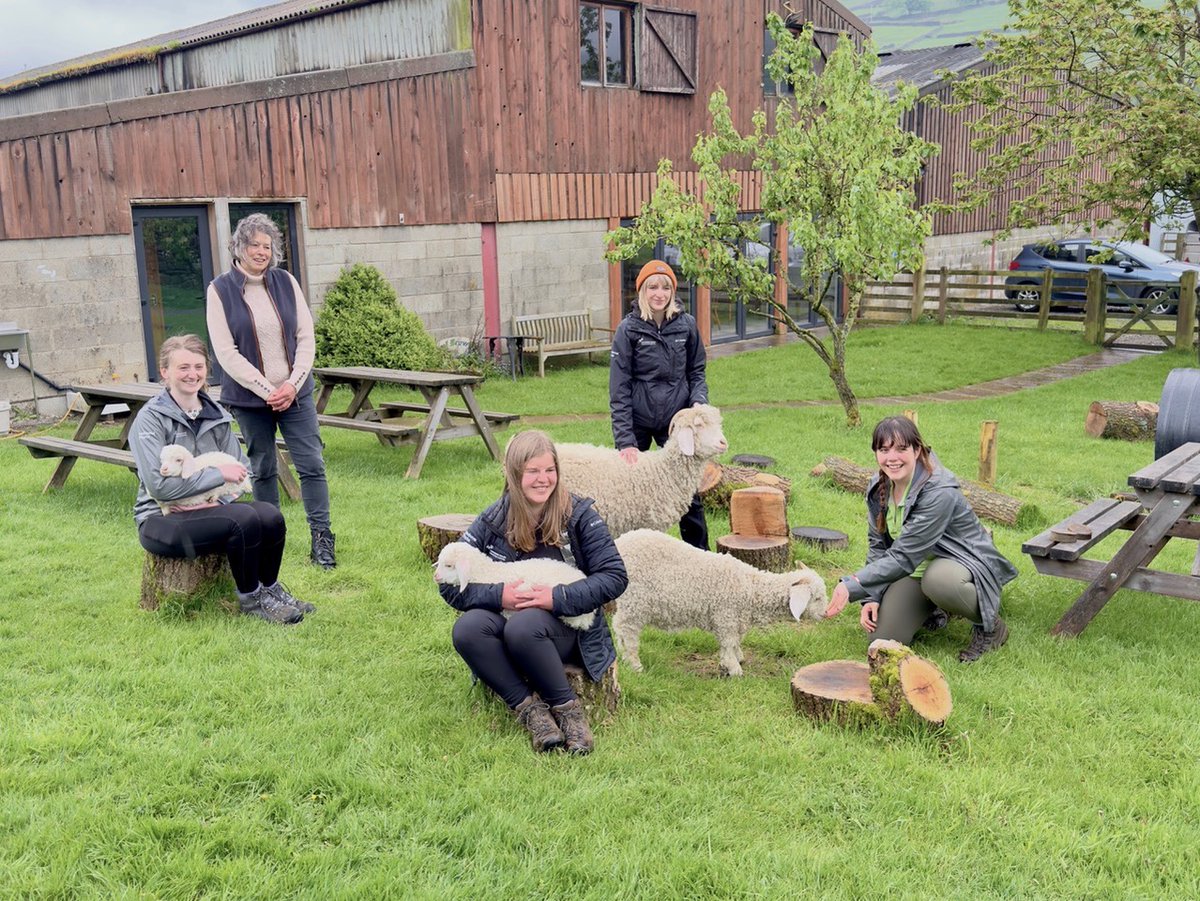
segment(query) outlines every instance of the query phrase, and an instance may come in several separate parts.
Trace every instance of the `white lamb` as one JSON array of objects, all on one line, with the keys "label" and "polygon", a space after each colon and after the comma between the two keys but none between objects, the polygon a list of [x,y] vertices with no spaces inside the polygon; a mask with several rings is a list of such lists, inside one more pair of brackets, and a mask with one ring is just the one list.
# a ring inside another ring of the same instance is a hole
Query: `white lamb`
[{"label": "white lamb", "polygon": [[734,677],[742,674],[741,640],[751,628],[799,618],[805,613],[814,620],[822,617],[827,607],[826,585],[819,575],[808,567],[782,574],[763,572],[731,556],[700,550],[658,531],[640,529],[615,539],[628,573],[629,585],[619,600],[612,626],[622,655],[635,671],[643,669],[638,656],[640,631],[647,626],[673,631],[696,628],[712,632],[719,641],[721,673]]},{"label": "white lamb", "polygon": [[614,537],[640,528],[664,530],[679,522],[699,487],[707,462],[727,450],[720,411],[709,404],[683,409],[673,417],[669,429],[670,436],[664,448],[639,454],[637,462],[631,465],[622,460],[616,450],[588,444],[557,443],[559,474],[565,488],[580,496],[592,498]]},{"label": "white lamb", "polygon": [[[519,580],[526,585],[566,585],[586,578],[583,572],[563,561],[541,558],[504,562],[494,560],[474,546],[457,540],[443,548],[435,565],[434,577],[439,583],[457,582],[461,590],[469,583],[507,583]],[[584,632],[591,627],[595,619],[595,610],[586,614],[559,617],[566,625]],[[506,618],[516,611],[502,610]]]},{"label": "white lamb", "polygon": [[[173,443],[163,447],[160,453],[160,473],[165,476],[189,477],[207,467],[217,467],[230,463],[241,463],[227,452],[211,451],[195,456],[185,447]],[[248,472],[244,478],[236,483],[227,481],[221,486],[196,495],[159,504],[165,514],[169,514],[171,507],[188,507],[211,503],[224,496],[232,495],[236,496],[252,490]]]}]

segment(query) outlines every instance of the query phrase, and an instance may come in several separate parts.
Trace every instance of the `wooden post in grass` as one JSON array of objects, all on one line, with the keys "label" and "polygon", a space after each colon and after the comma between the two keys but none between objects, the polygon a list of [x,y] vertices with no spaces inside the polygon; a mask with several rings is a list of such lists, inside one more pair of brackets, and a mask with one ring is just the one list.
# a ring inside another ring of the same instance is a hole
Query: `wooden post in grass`
[{"label": "wooden post in grass", "polygon": [[903,411],[903,417],[912,422],[915,426],[919,426],[919,412],[915,409],[907,409]]},{"label": "wooden post in grass", "polygon": [[1181,276],[1176,321],[1175,347],[1179,349],[1191,348],[1195,345],[1197,292],[1197,272],[1188,269]]},{"label": "wooden post in grass", "polygon": [[1039,306],[1037,328],[1043,331],[1047,328],[1052,295],[1054,276],[1054,270],[1046,268],[1043,275],[1043,280],[1040,290]]},{"label": "wooden post in grass", "polygon": [[937,315],[939,324],[944,324],[946,319],[949,281],[947,267],[944,266],[940,268],[939,275],[940,278],[938,296],[938,313]]},{"label": "wooden post in grass", "polygon": [[994,485],[996,472],[997,448],[997,435],[998,421],[983,421],[981,427],[979,469],[978,481],[988,486]]},{"label": "wooden post in grass", "polygon": [[926,273],[926,268],[923,261],[921,266],[913,275],[912,289],[913,289],[911,309],[911,322],[915,323],[919,321],[923,313]]},{"label": "wooden post in grass", "polygon": [[1097,265],[1088,270],[1086,293],[1086,300],[1083,329],[1085,342],[1094,345],[1102,345],[1105,339],[1107,286],[1104,272]]}]

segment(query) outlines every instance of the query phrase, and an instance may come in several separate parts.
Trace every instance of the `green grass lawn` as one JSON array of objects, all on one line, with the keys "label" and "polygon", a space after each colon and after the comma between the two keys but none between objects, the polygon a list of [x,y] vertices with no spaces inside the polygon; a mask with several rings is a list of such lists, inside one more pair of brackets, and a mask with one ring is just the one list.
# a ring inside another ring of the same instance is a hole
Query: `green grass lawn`
[{"label": "green grass lawn", "polygon": [[[1082,503],[1124,487],[1126,475],[1152,460],[1152,444],[1092,441],[1081,430],[1091,400],[1158,400],[1166,373],[1193,357],[1157,355],[1011,396],[918,407],[923,431],[948,467],[973,478],[981,419],[999,420],[998,487],[1031,505],[1020,528],[995,528],[996,541],[1022,572],[1003,594],[1010,644],[970,668],[956,662],[969,630],[961,621],[916,647],[946,670],[956,705],[943,735],[813,725],[792,712],[788,682],[796,668],[820,660],[863,657],[866,643],[852,610],[835,621],[751,632],[744,679],[715,677],[716,639],[703,632],[643,636],[643,674],[621,670],[622,704],[614,721],[597,727],[596,752],[586,759],[534,755],[515,721],[471,682],[448,641],[453,612],[438,597],[415,538],[414,520],[429,513],[478,511],[500,492],[501,474],[477,440],[447,442],[432,448],[420,481],[401,478],[412,450],[384,448],[368,435],[332,430],[325,435],[340,566],[329,574],[306,565],[307,531],[299,504],[284,503],[292,533],[283,579],[320,610],[292,629],[207,609],[192,620],[137,609],[142,555],[130,516],[135,484],[127,471],[82,460],[61,493],[40,493],[52,467],[8,438],[0,447],[0,836],[0,897],[5,898],[955,898],[1144,898],[1200,896],[1193,849],[1200,842],[1195,683],[1200,676],[1189,636],[1200,627],[1200,608],[1179,600],[1122,591],[1077,640],[1053,640],[1046,633],[1083,586],[1035,574],[1020,542]],[[866,330],[852,337],[851,381],[860,396],[933,391],[1025,371],[1088,352],[1073,336],[925,325]],[[807,474],[828,453],[870,464],[869,423],[898,409],[864,405],[866,428],[847,432],[838,405],[727,411],[730,450],[770,453],[795,484],[788,521],[848,531],[851,549],[805,560],[830,580],[861,563],[865,550],[863,502]],[[814,354],[791,345],[712,362],[710,387],[717,405],[834,397]],[[491,380],[481,390],[484,408],[535,414],[595,413],[606,409],[606,368],[582,365],[519,381]],[[608,442],[608,423],[601,418],[547,426],[556,439]],[[1184,546],[1163,556],[1185,573],[1193,555]],[[714,537],[728,530],[721,518],[709,518]]]}]

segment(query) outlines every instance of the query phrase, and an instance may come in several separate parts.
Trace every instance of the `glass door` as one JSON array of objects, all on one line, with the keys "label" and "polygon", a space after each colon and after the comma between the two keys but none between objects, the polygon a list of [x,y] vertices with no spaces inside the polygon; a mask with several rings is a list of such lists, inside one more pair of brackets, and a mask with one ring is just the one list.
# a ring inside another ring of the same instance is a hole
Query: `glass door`
[{"label": "glass door", "polygon": [[[208,341],[205,312],[206,288],[214,276],[207,208],[200,206],[153,206],[133,209],[133,221],[148,368],[151,380],[158,380],[157,354],[159,346],[168,336],[193,333]],[[215,383],[220,375],[215,359],[210,359],[210,383]]]}]

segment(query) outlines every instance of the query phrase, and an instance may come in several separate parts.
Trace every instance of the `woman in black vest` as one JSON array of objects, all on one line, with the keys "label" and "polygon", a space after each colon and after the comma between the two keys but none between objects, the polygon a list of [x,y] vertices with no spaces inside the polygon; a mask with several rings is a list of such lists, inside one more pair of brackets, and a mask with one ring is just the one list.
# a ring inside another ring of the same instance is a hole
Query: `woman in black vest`
[{"label": "woman in black vest", "polygon": [[[670,420],[681,410],[693,405],[708,403],[705,352],[694,317],[683,311],[676,297],[677,281],[673,269],[664,261],[652,260],[641,269],[636,279],[637,305],[619,324],[612,343],[610,371],[610,411],[615,446],[626,463],[635,463],[639,453],[649,450],[652,440],[661,447],[668,441]],[[682,541],[708,551],[707,526],[700,497],[694,496],[679,525]]]},{"label": "woman in black vest", "polygon": [[232,411],[245,438],[253,476],[254,498],[279,506],[275,443],[277,430],[282,434],[300,480],[302,498],[312,535],[311,559],[326,569],[336,566],[328,490],[313,391],[312,367],[315,355],[314,322],[298,282],[286,271],[276,267],[281,257],[282,235],[267,215],[257,212],[240,220],[231,237],[230,248],[234,261],[233,268],[210,283],[207,295],[207,325],[215,356],[223,370],[221,403]]}]

